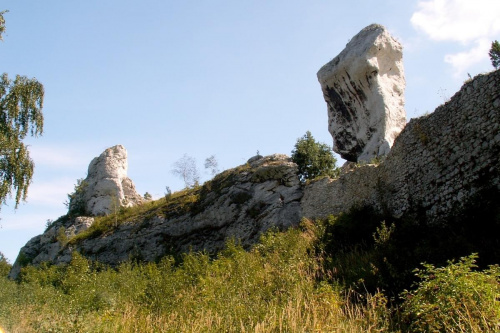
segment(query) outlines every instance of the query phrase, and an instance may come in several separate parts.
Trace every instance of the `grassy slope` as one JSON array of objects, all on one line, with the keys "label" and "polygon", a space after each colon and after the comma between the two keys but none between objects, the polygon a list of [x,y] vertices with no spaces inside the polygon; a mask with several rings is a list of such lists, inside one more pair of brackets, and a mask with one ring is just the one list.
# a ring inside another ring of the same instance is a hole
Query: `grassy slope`
[{"label": "grassy slope", "polygon": [[[495,268],[482,272],[475,272],[472,258],[440,268],[428,266],[419,272],[422,282],[411,291],[402,293],[398,301],[390,300],[381,290],[369,292],[338,278],[338,272],[330,264],[335,260],[343,261],[343,269],[356,271],[359,267],[359,262],[365,260],[367,265],[357,276],[361,278],[377,264],[376,255],[368,248],[355,247],[358,252],[340,251],[333,256],[328,254],[328,239],[332,240],[331,229],[340,220],[332,218],[328,221],[313,223],[305,219],[300,227],[283,232],[269,232],[249,251],[245,251],[233,241],[214,259],[203,253],[186,254],[177,262],[171,257],[166,257],[159,263],[127,263],[113,269],[90,262],[76,253],[70,265],[60,266],[27,267],[23,269],[20,280],[16,282],[0,277],[0,325],[9,332],[289,332],[333,332],[438,331],[494,332],[500,328],[500,270]],[[384,232],[380,227],[375,239],[382,240]]]},{"label": "grassy slope", "polygon": [[[438,331],[496,332],[500,330],[500,269],[486,266],[500,261],[497,235],[500,231],[500,208],[496,204],[500,198],[498,191],[486,191],[450,218],[450,226],[426,226],[417,211],[412,216],[399,220],[377,214],[367,208],[355,209],[348,213],[322,221],[303,221],[300,228],[268,233],[249,251],[245,251],[233,241],[215,258],[202,253],[186,254],[179,258],[166,257],[159,263],[126,263],[114,269],[90,262],[76,253],[70,265],[62,266],[25,267],[18,282],[6,280],[7,264],[0,261],[0,326],[10,332],[329,332]],[[115,225],[129,221],[142,221],[149,216],[189,211],[209,191],[216,191],[231,183],[234,173],[227,172],[200,188],[183,191],[139,207],[121,210],[117,214],[102,218],[83,237],[92,237],[101,233],[112,232]],[[481,271],[474,265],[474,257],[468,257],[456,263],[447,262],[467,255],[478,251]],[[434,263],[417,272],[413,271],[423,261]]]}]

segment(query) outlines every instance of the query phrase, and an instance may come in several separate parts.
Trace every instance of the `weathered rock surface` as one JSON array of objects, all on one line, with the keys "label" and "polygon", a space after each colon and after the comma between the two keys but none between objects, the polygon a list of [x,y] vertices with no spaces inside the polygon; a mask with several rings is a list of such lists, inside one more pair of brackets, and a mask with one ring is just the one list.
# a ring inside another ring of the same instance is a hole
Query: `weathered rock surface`
[{"label": "weathered rock surface", "polygon": [[383,26],[373,24],[367,27],[357,34],[340,54],[320,69],[317,76],[322,88],[325,100],[328,106],[329,130],[334,140],[333,150],[350,162],[368,161],[377,156],[387,155],[396,137],[404,127],[406,122],[406,115],[404,107],[404,96],[405,82],[402,58],[402,45],[392,37]]},{"label": "weathered rock surface", "polygon": [[[175,193],[170,197],[168,203],[160,209],[153,209],[143,216],[134,218],[121,224],[102,234],[96,234],[74,244],[65,245],[60,242],[61,227],[68,239],[86,230],[94,221],[87,218],[65,218],[57,222],[42,235],[33,238],[23,247],[11,273],[10,277],[16,277],[19,273],[21,265],[29,263],[37,265],[44,261],[55,263],[62,263],[71,261],[71,254],[75,249],[87,257],[107,264],[114,265],[132,258],[153,261],[167,254],[192,251],[203,251],[214,252],[223,248],[228,240],[233,238],[245,246],[255,243],[263,232],[271,228],[284,229],[299,224],[301,216],[300,201],[302,197],[302,187],[297,175],[297,166],[285,155],[278,154],[265,157],[259,156],[251,158],[247,164],[234,169],[225,171],[195,191]],[[152,207],[155,203],[143,203]]]},{"label": "weathered rock surface", "polygon": [[96,216],[109,214],[119,209],[119,207],[130,207],[142,203],[143,199],[136,191],[133,182],[127,177],[128,165],[126,149],[121,145],[117,145],[107,149],[99,156],[93,159],[88,168],[88,175],[80,187],[81,189],[70,201],[70,211],[81,215]]},{"label": "weathered rock surface", "polygon": [[142,213],[98,232],[92,232],[95,218],[66,216],[56,221],[44,234],[34,237],[22,248],[9,276],[15,279],[23,265],[32,264],[37,265],[43,262],[64,263],[71,261],[71,253],[75,250],[91,259],[112,265],[131,259],[154,261],[167,254],[202,250],[213,252],[222,249],[227,241],[233,237],[247,247],[255,242],[263,232],[271,228],[284,229],[298,224],[302,216],[313,218],[344,212],[355,206],[371,206],[383,213],[399,217],[417,212],[424,215],[428,223],[448,223],[447,217],[467,204],[475,195],[493,190],[500,191],[500,70],[478,76],[466,84],[447,102],[430,115],[411,120],[395,141],[391,151],[379,165],[368,164],[345,169],[338,179],[321,179],[304,186],[300,184],[297,174],[297,167],[286,155],[256,156],[240,167],[225,171],[198,189],[186,192],[174,193],[164,204],[146,203]]},{"label": "weathered rock surface", "polygon": [[439,107],[430,115],[411,120],[395,141],[391,151],[380,165],[364,165],[342,174],[337,180],[323,179],[306,186],[301,204],[304,217],[324,217],[346,211],[353,206],[371,206],[382,212],[398,217],[417,212],[425,217],[429,223],[447,223],[448,216],[464,207],[477,194],[500,190],[500,70],[483,75],[479,75],[465,85],[445,104]]}]

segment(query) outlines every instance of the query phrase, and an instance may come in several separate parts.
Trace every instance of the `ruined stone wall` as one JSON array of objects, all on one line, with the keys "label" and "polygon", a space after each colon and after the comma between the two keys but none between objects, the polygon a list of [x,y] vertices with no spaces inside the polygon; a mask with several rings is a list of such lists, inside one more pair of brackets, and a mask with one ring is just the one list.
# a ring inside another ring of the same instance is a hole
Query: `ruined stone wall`
[{"label": "ruined stone wall", "polygon": [[378,173],[378,167],[374,165],[364,165],[342,174],[338,179],[331,179],[327,177],[312,182],[305,187],[303,198],[301,202],[303,216],[310,217],[326,217],[331,214],[336,215],[346,211],[353,206],[376,205],[377,201],[375,196]]},{"label": "ruined stone wall", "polygon": [[[450,101],[439,107],[430,115],[411,120],[395,141],[391,151],[383,163],[376,168],[370,168],[375,172],[367,173],[366,166],[355,170],[327,184],[313,183],[306,188],[302,203],[305,216],[323,216],[347,210],[355,204],[367,204],[386,209],[390,214],[399,217],[412,210],[419,208],[425,212],[430,221],[438,221],[444,218],[454,209],[459,207],[479,191],[494,186],[500,189],[500,70],[491,73],[478,76],[466,84],[452,97]],[[348,199],[357,192],[363,193],[356,199]],[[315,210],[316,201],[322,202],[321,208]],[[346,187],[340,184],[351,184]]]},{"label": "ruined stone wall", "polygon": [[435,220],[447,215],[454,207],[458,207],[478,191],[490,186],[500,186],[500,70],[486,75],[481,75],[466,84],[445,104],[437,108],[434,113],[411,121],[397,139],[390,155],[381,167],[381,182],[387,190],[386,203],[393,214],[401,215],[412,206],[418,205],[425,209],[427,216]]}]

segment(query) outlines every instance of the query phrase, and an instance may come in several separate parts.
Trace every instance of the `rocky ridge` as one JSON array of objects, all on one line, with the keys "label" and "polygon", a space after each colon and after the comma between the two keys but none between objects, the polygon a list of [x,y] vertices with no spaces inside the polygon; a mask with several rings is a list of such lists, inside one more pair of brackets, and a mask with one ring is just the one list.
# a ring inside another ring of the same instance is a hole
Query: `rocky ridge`
[{"label": "rocky ridge", "polygon": [[68,216],[56,221],[44,234],[34,237],[23,247],[10,275],[16,278],[22,266],[28,263],[37,265],[44,261],[58,264],[69,262],[73,251],[77,251],[94,260],[107,264],[114,265],[130,259],[153,261],[167,254],[194,251],[205,251],[212,253],[222,249],[228,240],[233,238],[244,246],[255,243],[263,232],[271,228],[285,229],[298,224],[301,217],[300,199],[303,193],[297,174],[297,166],[285,155],[275,154],[267,157],[257,156],[250,159],[248,163],[237,168],[225,171],[198,188],[179,192],[160,200],[159,206],[154,203],[144,203],[140,207],[142,214],[132,216],[116,225],[111,221],[104,231],[101,230],[104,218],[82,217],[73,218]]},{"label": "rocky ridge", "polygon": [[[34,237],[23,247],[9,276],[16,277],[24,265],[44,262],[63,263],[70,261],[72,251],[78,251],[91,259],[112,265],[131,259],[154,261],[167,254],[191,251],[215,252],[223,248],[225,243],[232,238],[247,246],[253,244],[263,232],[271,228],[283,229],[297,225],[302,217],[319,218],[341,213],[357,206],[370,206],[383,213],[399,217],[418,212],[423,213],[429,223],[448,223],[447,217],[476,195],[492,189],[500,192],[500,76],[499,70],[471,79],[447,102],[430,115],[411,120],[396,139],[389,154],[378,164],[349,165],[337,179],[326,178],[301,185],[297,175],[297,167],[286,155],[255,156],[244,165],[221,173],[201,187],[172,194],[172,196],[155,202],[146,202],[129,209],[130,215],[120,215],[120,222],[109,217],[79,216],[71,212],[51,225],[44,234]],[[88,194],[101,187],[97,178],[108,184],[108,179],[126,179],[114,177],[91,177],[88,182],[94,184],[76,197],[88,207],[87,203],[98,196]],[[123,158],[117,158],[122,162],[113,164],[119,170],[109,170],[102,174],[123,176]],[[100,156],[124,156],[112,152],[125,150],[113,147]],[[86,215],[100,215],[101,210],[88,209]],[[89,167],[89,176],[95,174]]]}]

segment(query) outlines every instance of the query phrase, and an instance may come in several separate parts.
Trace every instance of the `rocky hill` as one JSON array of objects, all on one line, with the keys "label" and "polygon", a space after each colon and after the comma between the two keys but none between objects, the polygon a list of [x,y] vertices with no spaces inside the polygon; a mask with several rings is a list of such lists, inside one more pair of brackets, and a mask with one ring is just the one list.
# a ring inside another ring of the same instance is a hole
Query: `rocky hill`
[{"label": "rocky hill", "polygon": [[[328,108],[330,129],[339,151],[346,141],[340,145],[339,132],[351,137],[352,148],[344,151],[352,159],[363,163],[348,165],[337,179],[325,178],[301,185],[297,175],[297,167],[286,155],[256,156],[243,165],[223,172],[202,186],[176,193],[154,202],[142,202],[133,189],[133,184],[126,176],[126,152],[122,146],[111,147],[90,164],[88,176],[72,199],[69,213],[55,222],[41,235],[34,237],[21,250],[10,275],[16,278],[22,266],[44,262],[64,263],[69,261],[74,250],[91,259],[112,265],[131,259],[154,261],[168,254],[190,251],[218,252],[231,237],[247,247],[255,242],[260,234],[271,228],[285,229],[297,225],[302,217],[319,218],[347,211],[354,206],[369,206],[380,212],[397,217],[418,213],[425,217],[424,223],[449,223],[447,217],[461,209],[473,196],[490,191],[500,192],[500,71],[480,75],[466,83],[451,99],[430,115],[411,120],[393,142],[400,129],[391,107],[400,108],[403,86],[394,88],[394,82],[404,82],[404,78],[376,77],[402,75],[402,70],[392,71],[385,55],[395,53],[387,48],[399,48],[398,43],[392,43],[383,27],[375,25],[363,30],[328,67],[341,66],[341,74],[319,75]],[[368,59],[368,65],[361,71],[358,60],[355,70],[351,70],[349,54]],[[384,40],[384,53],[374,54],[370,45]],[[386,117],[365,118],[359,115],[385,112]],[[378,164],[366,164],[367,156],[379,157]],[[363,55],[348,48],[370,51]],[[396,55],[393,66],[402,66]],[[369,122],[376,118],[383,121]]]},{"label": "rocky hill", "polygon": [[[42,262],[63,263],[69,262],[73,251],[77,251],[94,260],[112,265],[131,259],[154,261],[168,254],[192,251],[206,251],[212,253],[222,249],[227,241],[232,238],[246,246],[256,242],[261,234],[270,228],[284,229],[298,224],[301,217],[300,200],[303,194],[302,188],[297,175],[297,167],[286,155],[272,155],[267,157],[255,156],[244,165],[223,172],[202,186],[174,193],[154,202],[145,202],[133,208],[119,208],[119,212],[108,216],[75,216],[72,212],[56,221],[41,235],[34,237],[23,247],[11,273],[11,277],[18,276],[21,267],[27,264],[37,265]],[[107,153],[118,148],[112,146],[100,156],[108,156],[102,168],[108,170],[118,165],[117,160],[123,156],[119,154],[111,155]],[[89,176],[84,182],[95,183],[94,176],[100,174],[92,171],[92,161]],[[105,198],[96,206],[105,207],[109,200]],[[88,195],[93,203],[96,196]],[[87,193],[86,187],[82,192]],[[97,188],[102,187],[97,183]]]}]

